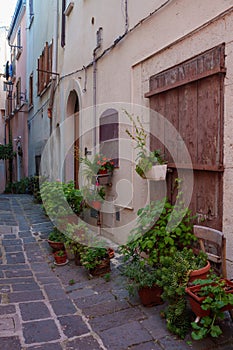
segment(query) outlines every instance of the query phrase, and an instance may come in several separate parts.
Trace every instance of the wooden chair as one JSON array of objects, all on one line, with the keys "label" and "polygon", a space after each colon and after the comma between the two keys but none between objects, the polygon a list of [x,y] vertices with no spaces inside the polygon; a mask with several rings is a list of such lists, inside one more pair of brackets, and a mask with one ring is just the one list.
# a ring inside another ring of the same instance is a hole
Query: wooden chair
[{"label": "wooden chair", "polygon": [[[204,226],[194,225],[193,230],[194,234],[198,239],[199,247],[196,248],[203,251],[207,254],[210,263],[215,273],[223,277],[223,278],[227,278],[226,261],[226,239],[224,236],[223,232]],[[232,321],[233,321],[233,310],[229,311]],[[197,322],[200,319],[198,318]]]},{"label": "wooden chair", "polygon": [[216,274],[223,276],[225,278],[227,278],[226,265],[226,239],[221,231],[216,230],[205,226],[194,225],[193,229],[194,235],[198,238],[199,246],[198,248],[205,252],[207,255],[211,265]]}]

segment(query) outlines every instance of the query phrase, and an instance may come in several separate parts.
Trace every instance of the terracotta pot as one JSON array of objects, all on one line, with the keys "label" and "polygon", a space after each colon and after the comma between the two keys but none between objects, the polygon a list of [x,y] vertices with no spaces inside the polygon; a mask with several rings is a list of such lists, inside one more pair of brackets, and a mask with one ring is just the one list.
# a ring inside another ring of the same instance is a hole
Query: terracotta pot
[{"label": "terracotta pot", "polygon": [[54,257],[56,264],[61,265],[59,264],[63,264],[67,262],[67,255],[65,251],[63,256],[61,256],[57,255],[57,252],[55,252],[54,255]]},{"label": "terracotta pot", "polygon": [[65,247],[63,242],[55,242],[50,240],[46,240],[48,241],[48,243],[53,250],[53,251],[64,250],[65,250]]},{"label": "terracotta pot", "polygon": [[115,254],[114,255],[114,250],[112,248],[108,248],[108,254],[110,259],[112,259],[113,258]]},{"label": "terracotta pot", "polygon": [[108,173],[107,169],[100,169],[98,172],[98,174],[107,174]]},{"label": "terracotta pot", "polygon": [[89,273],[93,276],[102,276],[111,271],[110,263],[110,259],[111,258],[107,257],[105,258],[104,258],[100,264],[99,264],[94,268],[89,270]]},{"label": "terracotta pot", "polygon": [[[210,310],[203,310],[201,307],[203,300],[207,297],[199,296],[198,297],[198,293],[199,293],[202,286],[200,285],[195,285],[193,286],[187,287],[186,290],[185,290],[188,295],[189,302],[193,312],[194,312],[196,316],[202,317],[207,316],[210,314]],[[225,279],[227,287],[230,288],[225,292],[233,294],[233,282],[229,281],[230,280]],[[222,311],[231,310],[233,307],[231,304],[229,304],[222,308]]]},{"label": "terracotta pot", "polygon": [[101,207],[101,202],[99,201],[93,201],[92,200],[91,205],[95,210],[100,211]]},{"label": "terracotta pot", "polygon": [[151,307],[155,305],[158,305],[163,304],[163,301],[161,297],[163,290],[162,288],[156,285],[155,285],[151,287],[146,287],[146,286],[139,289],[138,293],[141,301],[143,305],[147,307]]},{"label": "terracotta pot", "polygon": [[196,270],[194,270],[190,273],[189,278],[189,283],[192,283],[194,280],[199,279],[206,279],[208,274],[211,267],[210,263],[211,262],[207,261],[207,265],[204,267],[200,269]]}]

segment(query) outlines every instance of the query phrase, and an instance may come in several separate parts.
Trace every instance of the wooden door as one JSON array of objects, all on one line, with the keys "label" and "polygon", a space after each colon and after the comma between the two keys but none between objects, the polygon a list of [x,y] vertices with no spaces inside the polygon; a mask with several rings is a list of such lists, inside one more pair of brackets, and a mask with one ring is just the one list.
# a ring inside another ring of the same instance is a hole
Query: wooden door
[{"label": "wooden door", "polygon": [[[158,112],[176,128],[180,137],[174,139],[167,129],[165,124],[158,127],[164,134],[163,138],[164,142],[158,141],[155,137],[151,137],[150,149],[162,148],[168,163],[169,170],[167,180],[168,196],[173,203],[175,199],[174,181],[177,176],[177,168],[184,178],[189,176],[191,168],[194,172],[194,186],[190,208],[206,226],[222,230],[222,211],[223,153],[223,87],[225,72],[224,45],[220,45],[175,67],[151,77],[150,82],[150,90],[146,95],[150,100],[150,108]],[[191,156],[192,164],[182,164],[182,159],[179,159],[182,138]],[[152,112],[151,119],[151,134],[153,135],[157,127]],[[166,146],[168,143],[179,161],[175,163]]]}]

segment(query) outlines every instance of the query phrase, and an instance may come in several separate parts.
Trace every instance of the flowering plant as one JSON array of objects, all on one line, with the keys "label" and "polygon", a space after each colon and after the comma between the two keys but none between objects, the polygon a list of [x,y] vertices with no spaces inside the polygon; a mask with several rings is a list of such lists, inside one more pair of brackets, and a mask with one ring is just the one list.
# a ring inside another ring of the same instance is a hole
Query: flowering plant
[{"label": "flowering plant", "polygon": [[93,159],[94,160],[89,160],[87,157],[83,158],[81,158],[81,162],[82,162],[85,164],[88,175],[90,174],[90,172],[94,175],[99,174],[105,171],[106,172],[113,172],[114,168],[114,162],[109,158],[101,154],[96,154]]}]

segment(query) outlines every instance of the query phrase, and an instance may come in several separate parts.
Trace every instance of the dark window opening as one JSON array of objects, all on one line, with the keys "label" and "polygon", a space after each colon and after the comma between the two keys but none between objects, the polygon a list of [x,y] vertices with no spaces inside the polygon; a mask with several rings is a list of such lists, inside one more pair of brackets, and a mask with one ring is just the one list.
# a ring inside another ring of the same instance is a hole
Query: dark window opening
[{"label": "dark window opening", "polygon": [[113,159],[115,167],[119,167],[119,123],[118,112],[114,109],[108,109],[101,115],[100,120],[99,138],[100,140],[100,153],[104,155],[109,158]]}]

